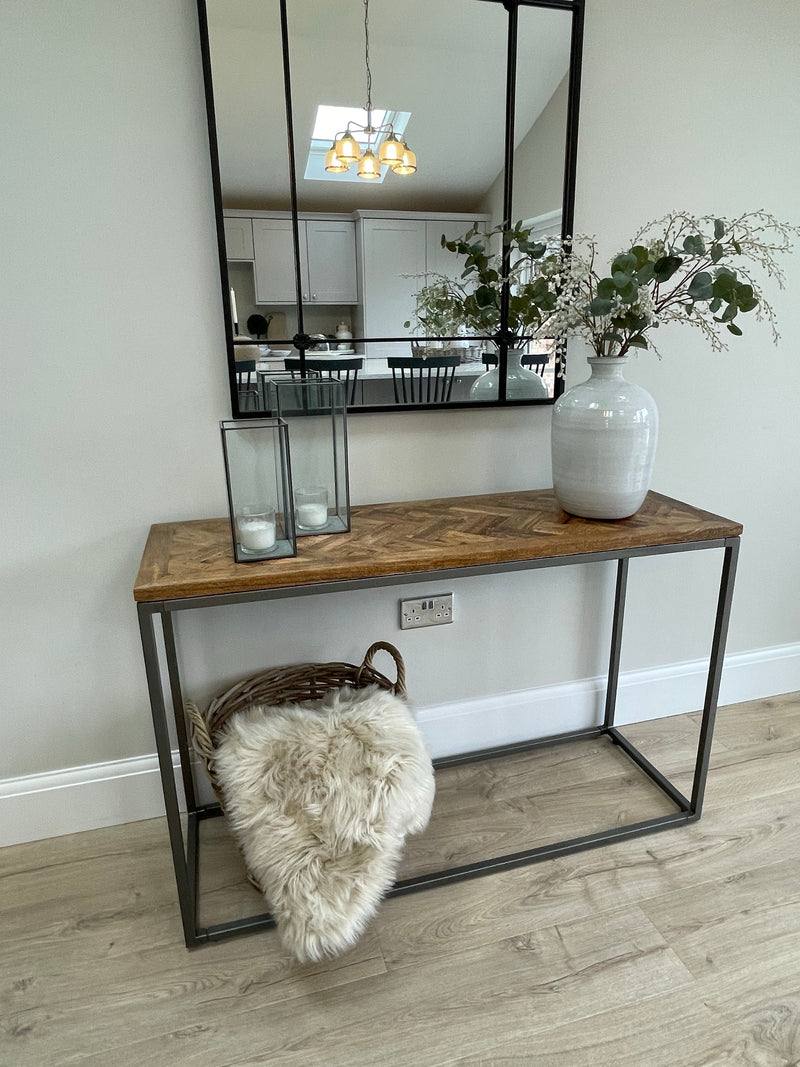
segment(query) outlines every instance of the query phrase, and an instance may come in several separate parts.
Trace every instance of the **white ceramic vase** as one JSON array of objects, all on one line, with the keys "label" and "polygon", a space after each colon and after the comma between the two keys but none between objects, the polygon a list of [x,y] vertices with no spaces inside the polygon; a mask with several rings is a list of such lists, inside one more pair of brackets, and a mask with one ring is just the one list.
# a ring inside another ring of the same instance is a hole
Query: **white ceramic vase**
[{"label": "white ceramic vase", "polygon": [[655,402],[646,390],[622,377],[627,357],[588,358],[592,373],[590,378],[565,392],[555,404],[552,419],[552,449],[553,483],[557,500],[564,510],[573,515],[595,519],[615,520],[632,516],[643,503],[649,488],[655,456],[658,431],[658,414]]},{"label": "white ceramic vase", "polygon": [[[506,398],[513,400],[547,398],[547,388],[542,378],[533,371],[521,365],[521,358],[524,353],[522,349],[508,349],[507,358]],[[499,365],[491,368],[475,380],[470,390],[470,399],[477,401],[496,401],[499,396]]]}]

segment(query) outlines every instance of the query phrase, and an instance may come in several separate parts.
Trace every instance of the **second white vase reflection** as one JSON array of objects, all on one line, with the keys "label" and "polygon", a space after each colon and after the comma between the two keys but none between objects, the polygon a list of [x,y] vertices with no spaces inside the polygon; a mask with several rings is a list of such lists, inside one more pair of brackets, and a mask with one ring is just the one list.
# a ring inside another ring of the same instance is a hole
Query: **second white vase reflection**
[{"label": "second white vase reflection", "polygon": [[[523,400],[548,398],[547,388],[542,378],[535,372],[521,365],[521,360],[525,351],[521,349],[509,349],[507,355],[506,398],[510,400]],[[470,399],[477,401],[496,401],[499,397],[499,366],[495,366],[476,379],[470,390]]]}]

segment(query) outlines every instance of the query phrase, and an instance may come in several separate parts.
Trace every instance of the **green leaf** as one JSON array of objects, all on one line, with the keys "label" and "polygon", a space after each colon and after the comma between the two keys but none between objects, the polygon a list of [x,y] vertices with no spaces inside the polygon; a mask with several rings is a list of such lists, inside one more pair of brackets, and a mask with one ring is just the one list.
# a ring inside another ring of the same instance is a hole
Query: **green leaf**
[{"label": "green leaf", "polygon": [[687,289],[687,294],[695,301],[711,301],[715,296],[712,276],[706,272],[700,272],[693,277]]},{"label": "green leaf", "polygon": [[611,264],[612,276],[615,272],[620,271],[626,273],[635,270],[638,264],[636,255],[631,253],[621,253],[615,257]]},{"label": "green leaf", "polygon": [[647,264],[650,258],[648,249],[644,246],[640,245],[636,245],[630,250],[630,254],[636,257],[636,262],[637,270],[639,270]]},{"label": "green leaf", "polygon": [[657,282],[662,282],[667,281],[681,266],[683,261],[680,257],[668,255],[660,258],[654,265],[654,276]]},{"label": "green leaf", "polygon": [[625,316],[623,322],[624,326],[627,331],[632,334],[636,334],[644,330],[648,325],[648,321],[645,317],[635,315],[630,313]]},{"label": "green leaf", "polygon": [[736,336],[742,336],[742,331],[735,323],[729,322],[727,324],[727,328],[730,332]]},{"label": "green leaf", "polygon": [[735,293],[735,297],[736,303],[740,311],[744,313],[754,310],[760,302],[751,285],[746,283],[740,283],[736,286]]},{"label": "green leaf", "polygon": [[710,255],[713,263],[717,263],[724,255],[724,250],[721,245],[714,243],[710,250]]},{"label": "green leaf", "polygon": [[630,346],[642,349],[648,349],[648,344],[647,339],[642,335],[636,335],[629,338],[629,344]]},{"label": "green leaf", "polygon": [[734,297],[736,286],[736,278],[729,273],[725,273],[719,272],[713,282],[713,295],[720,298],[726,302],[730,301]]},{"label": "green leaf", "polygon": [[713,315],[718,311],[721,306],[722,302],[719,297],[714,297],[714,299],[710,302],[709,306],[709,310]]},{"label": "green leaf", "polygon": [[594,316],[601,316],[608,315],[611,311],[614,305],[612,300],[599,297],[595,297],[589,305],[590,314]]},{"label": "green leaf", "polygon": [[604,299],[611,299],[616,293],[616,286],[612,278],[606,278],[601,278],[596,287],[596,295]]},{"label": "green leaf", "polygon": [[636,275],[640,286],[648,284],[654,278],[654,264],[649,261],[638,268]]},{"label": "green leaf", "polygon": [[714,226],[714,237],[716,241],[720,240],[724,236],[725,232],[725,226],[723,220],[719,219],[715,219]]},{"label": "green leaf", "polygon": [[728,323],[736,316],[738,309],[735,303],[729,303],[725,310],[720,317],[720,321]]},{"label": "green leaf", "polygon": [[614,270],[612,274],[612,278],[617,291],[622,291],[631,284],[632,279],[631,274],[620,270]]},{"label": "green leaf", "polygon": [[628,285],[623,288],[618,290],[618,296],[624,303],[631,304],[635,303],[639,294],[639,289],[635,282],[631,280]]},{"label": "green leaf", "polygon": [[684,239],[683,246],[684,251],[688,254],[698,256],[705,254],[705,243],[700,235],[689,235]]}]

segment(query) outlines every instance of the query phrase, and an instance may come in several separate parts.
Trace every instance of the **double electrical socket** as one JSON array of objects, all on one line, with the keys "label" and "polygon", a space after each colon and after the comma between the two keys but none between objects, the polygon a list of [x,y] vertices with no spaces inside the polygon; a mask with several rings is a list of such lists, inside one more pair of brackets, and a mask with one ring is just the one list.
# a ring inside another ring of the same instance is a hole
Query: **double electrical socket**
[{"label": "double electrical socket", "polygon": [[400,629],[406,629],[424,627],[449,623],[453,623],[453,594],[449,593],[404,600],[400,600]]}]

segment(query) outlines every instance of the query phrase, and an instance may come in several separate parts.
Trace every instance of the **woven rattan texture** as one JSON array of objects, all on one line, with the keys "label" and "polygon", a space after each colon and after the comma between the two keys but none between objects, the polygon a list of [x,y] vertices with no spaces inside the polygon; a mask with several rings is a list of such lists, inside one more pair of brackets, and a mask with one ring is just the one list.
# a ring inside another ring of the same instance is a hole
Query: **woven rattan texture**
[{"label": "woven rattan texture", "polygon": [[[271,668],[242,680],[212,700],[205,712],[201,712],[194,702],[186,702],[186,713],[190,723],[194,747],[202,758],[216,795],[224,805],[214,765],[216,741],[220,733],[233,715],[255,704],[276,706],[287,703],[298,703],[321,699],[327,692],[344,687],[361,688],[374,684],[402,698],[406,697],[406,675],[404,661],[399,651],[390,643],[380,641],[370,645],[360,666],[343,662],[307,663]],[[373,666],[374,655],[381,650],[388,652],[394,660],[397,678],[394,683]]]}]

